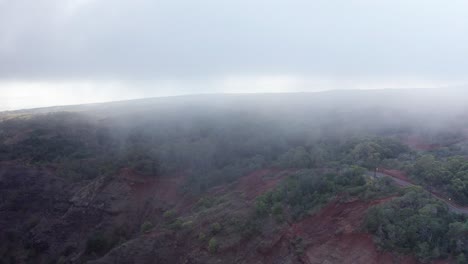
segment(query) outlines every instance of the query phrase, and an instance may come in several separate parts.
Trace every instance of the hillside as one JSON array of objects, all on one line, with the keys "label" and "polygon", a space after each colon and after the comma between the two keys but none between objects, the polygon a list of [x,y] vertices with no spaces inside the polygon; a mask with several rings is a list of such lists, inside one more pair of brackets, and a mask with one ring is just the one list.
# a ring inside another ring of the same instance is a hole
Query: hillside
[{"label": "hillside", "polygon": [[[414,90],[340,91],[315,93],[221,95],[206,95],[171,97],[14,111],[0,112],[0,263],[363,263],[466,263],[468,236],[468,219],[464,214],[455,211],[443,201],[448,199],[461,206],[468,206],[468,109],[465,105],[468,94],[459,90]],[[377,168],[404,176],[411,186],[402,188],[388,177],[372,173]],[[430,192],[440,195],[443,199],[431,196]]]}]

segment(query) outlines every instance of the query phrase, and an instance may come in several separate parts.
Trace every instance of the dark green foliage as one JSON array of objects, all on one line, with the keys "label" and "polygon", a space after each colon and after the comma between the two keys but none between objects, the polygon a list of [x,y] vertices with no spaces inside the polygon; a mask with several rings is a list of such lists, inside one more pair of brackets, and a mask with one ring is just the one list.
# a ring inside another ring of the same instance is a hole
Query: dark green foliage
[{"label": "dark green foliage", "polygon": [[168,210],[164,212],[163,216],[165,219],[172,220],[175,218],[176,214],[177,213],[173,210]]},{"label": "dark green foliage", "polygon": [[168,224],[168,227],[173,230],[178,230],[182,229],[184,222],[181,218],[178,218]]},{"label": "dark green foliage", "polygon": [[240,234],[241,232],[242,237],[249,238],[254,236],[260,233],[262,223],[261,222],[258,218],[254,217],[250,217],[243,223],[240,229]]},{"label": "dark green foliage", "polygon": [[0,159],[17,159],[35,163],[43,163],[52,162],[63,157],[70,157],[75,159],[79,159],[88,157],[92,154],[94,146],[89,145],[90,141],[93,137],[90,123],[78,114],[64,112],[39,116],[29,119],[13,119],[1,123],[0,129],[4,138],[17,138],[13,144],[1,144]]},{"label": "dark green foliage", "polygon": [[312,162],[312,158],[310,153],[308,153],[304,147],[300,146],[289,150],[285,153],[279,157],[278,163],[280,167],[287,168],[311,168],[313,164]]},{"label": "dark green foliage", "polygon": [[0,160],[18,159],[28,163],[52,164],[60,176],[74,181],[89,180],[102,175],[111,176],[116,174],[122,169],[129,169],[137,174],[153,177],[162,177],[176,173],[184,172],[189,178],[182,189],[200,195],[213,186],[232,182],[242,176],[259,169],[278,166],[284,168],[304,169],[313,168],[341,168],[355,164],[371,167],[385,158],[393,158],[406,151],[402,146],[389,139],[381,138],[357,138],[338,136],[332,132],[328,132],[326,137],[309,137],[304,134],[304,124],[290,127],[258,115],[241,115],[236,112],[229,112],[222,115],[209,113],[198,114],[186,113],[176,119],[172,116],[145,116],[145,118],[124,118],[111,121],[100,122],[78,113],[58,113],[34,116],[29,119],[13,119],[2,123],[0,127]]},{"label": "dark green foliage", "polygon": [[[188,174],[189,178],[184,189],[194,193],[202,193],[214,186],[235,181],[239,177],[258,169],[275,166],[299,169],[311,168],[336,167],[355,164],[369,165],[385,158],[394,157],[407,150],[391,140],[385,139],[353,139],[349,136],[345,137],[337,137],[335,133],[327,132],[327,137],[306,139],[303,125],[299,126],[284,127],[281,122],[269,120],[257,115],[240,115],[234,111],[221,115],[208,113],[180,115],[177,123],[173,116],[148,116],[144,118],[124,119],[100,123],[89,117],[76,113],[58,113],[34,116],[29,119],[13,119],[3,122],[0,127],[0,160],[18,159],[28,163],[53,164],[61,176],[78,181],[92,179],[100,175],[112,175],[124,168],[128,168],[139,174],[149,176],[161,176],[183,171]],[[379,157],[373,161],[372,155]]]},{"label": "dark green foliage", "polygon": [[291,242],[294,249],[294,253],[299,256],[303,255],[304,251],[304,247],[303,238],[301,237],[297,237]]},{"label": "dark green foliage", "polygon": [[210,239],[208,243],[208,248],[211,253],[216,253],[218,249],[219,245],[217,240],[214,237]]},{"label": "dark green foliage", "polygon": [[380,197],[388,196],[394,193],[398,190],[398,187],[396,187],[392,179],[388,177],[383,177],[375,179],[373,178],[369,179],[369,180],[365,186],[364,190],[357,190],[356,188],[356,191],[360,191],[361,192],[357,193],[361,198],[366,199],[374,199]]},{"label": "dark green foliage", "polygon": [[267,196],[262,196],[258,198],[255,205],[256,213],[260,216],[264,216],[268,215],[269,211],[269,202]]},{"label": "dark green foliage", "polygon": [[366,183],[364,176],[365,169],[357,167],[353,167],[336,174],[332,173],[324,174],[309,170],[304,170],[289,178],[282,184],[274,190],[266,193],[256,199],[256,211],[259,216],[265,216],[271,214],[280,220],[285,207],[292,213],[293,218],[297,219],[308,213],[311,210],[322,205],[331,199],[335,195],[349,191],[357,187],[364,187]]},{"label": "dark green foliage", "polygon": [[206,237],[205,233],[201,232],[198,234],[198,240],[202,242],[206,240]]},{"label": "dark green foliage", "polygon": [[408,168],[408,170],[413,180],[429,188],[437,189],[439,192],[443,192],[457,200],[459,203],[468,204],[468,162],[463,156],[453,156],[442,159],[438,159],[431,155],[423,155],[416,160],[413,165]]},{"label": "dark green foliage", "polygon": [[86,253],[89,254],[94,254],[101,255],[105,253],[111,247],[110,243],[104,234],[99,233],[95,233],[87,240],[86,247]]},{"label": "dark green foliage", "polygon": [[165,224],[167,228],[171,229],[176,231],[181,230],[185,227],[191,227],[189,226],[193,223],[190,221],[184,221],[183,218],[179,217],[178,217],[177,213],[173,210],[167,210],[163,215],[164,220],[165,218]]},{"label": "dark green foliage", "polygon": [[366,220],[366,226],[369,231],[375,235],[377,243],[382,247],[386,249],[395,250],[406,254],[413,253],[422,261],[445,257],[450,254],[466,253],[464,246],[456,248],[456,244],[462,245],[468,240],[466,225],[463,218],[454,215],[449,212],[447,206],[440,201],[434,198],[428,193],[419,188],[413,187],[408,190],[404,196],[396,198],[389,202],[369,209]]},{"label": "dark green foliage", "polygon": [[248,173],[255,170],[260,169],[264,166],[264,159],[260,156],[255,156],[251,158],[239,158],[239,160],[235,160],[232,164],[225,166],[221,168],[208,168],[198,167],[191,171],[190,177],[185,189],[191,192],[199,194],[205,192],[209,188],[224,183],[229,183],[234,181],[240,177]]},{"label": "dark green foliage", "polygon": [[374,168],[378,167],[381,162],[385,159],[389,159],[398,157],[398,156],[409,152],[409,149],[401,143],[395,140],[387,138],[374,138],[376,139],[363,140],[354,145],[350,153],[350,158],[353,162],[353,163],[373,170]]},{"label": "dark green foliage", "polygon": [[151,222],[147,221],[146,221],[141,225],[140,230],[142,233],[146,233],[147,232],[153,228],[153,224]]},{"label": "dark green foliage", "polygon": [[274,204],[271,209],[273,215],[281,215],[283,212],[283,207],[281,203],[279,202],[278,202]]},{"label": "dark green foliage", "polygon": [[157,176],[160,171],[160,167],[159,160],[156,153],[146,146],[142,145],[132,145],[125,150],[125,156],[121,159],[120,163],[120,167],[126,167],[130,168],[134,171],[142,175],[149,176]]},{"label": "dark green foliage", "polygon": [[463,253],[459,254],[456,258],[456,263],[459,264],[463,264],[467,263],[467,261],[465,255]]},{"label": "dark green foliage", "polygon": [[15,150],[10,152],[11,157],[12,159],[19,158],[25,153],[30,156],[31,162],[49,162],[53,161],[58,158],[65,156],[69,156],[73,154],[80,156],[84,156],[87,154],[81,154],[80,151],[84,152],[82,145],[78,142],[72,139],[61,136],[55,136],[51,138],[43,138],[35,136],[32,136],[15,146]]},{"label": "dark green foliage", "polygon": [[211,225],[211,229],[210,230],[213,235],[217,234],[221,231],[222,227],[218,222],[216,222]]}]

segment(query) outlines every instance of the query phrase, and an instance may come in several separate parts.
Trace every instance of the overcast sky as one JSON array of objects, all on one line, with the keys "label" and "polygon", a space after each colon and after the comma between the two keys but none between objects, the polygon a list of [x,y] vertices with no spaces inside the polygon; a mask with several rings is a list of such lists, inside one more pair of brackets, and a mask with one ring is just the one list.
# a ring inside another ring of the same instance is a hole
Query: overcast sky
[{"label": "overcast sky", "polygon": [[335,89],[425,88],[466,85],[468,81],[468,0],[437,1],[431,0],[245,0],[0,0],[0,110],[159,96],[200,93],[317,91]]}]

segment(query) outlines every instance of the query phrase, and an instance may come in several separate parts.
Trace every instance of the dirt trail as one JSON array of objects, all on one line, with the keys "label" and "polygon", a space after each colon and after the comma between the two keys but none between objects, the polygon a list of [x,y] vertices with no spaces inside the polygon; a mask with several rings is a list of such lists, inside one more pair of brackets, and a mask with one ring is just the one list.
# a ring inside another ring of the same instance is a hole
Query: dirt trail
[{"label": "dirt trail", "polygon": [[[402,187],[415,186],[418,186],[414,184],[409,180],[405,177],[403,173],[393,170],[381,170],[377,173],[369,171],[368,175],[374,176],[374,175],[378,178],[385,177],[389,177],[398,185]],[[463,214],[468,214],[468,208],[458,204],[449,198],[444,197],[440,194],[426,189],[435,198],[445,203],[452,212]]]}]

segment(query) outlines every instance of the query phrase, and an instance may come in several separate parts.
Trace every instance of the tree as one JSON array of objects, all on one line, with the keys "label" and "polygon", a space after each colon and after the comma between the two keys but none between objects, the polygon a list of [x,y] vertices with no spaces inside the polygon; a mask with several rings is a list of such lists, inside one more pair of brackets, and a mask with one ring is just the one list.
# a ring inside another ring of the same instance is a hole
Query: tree
[{"label": "tree", "polygon": [[141,226],[140,230],[141,230],[142,233],[146,233],[147,232],[151,229],[153,228],[153,224],[151,222],[147,221],[145,221]]},{"label": "tree", "polygon": [[381,148],[377,143],[369,141],[365,141],[356,145],[351,152],[351,156],[356,163],[362,166],[372,169],[376,168],[381,160],[382,156],[380,152]]},{"label": "tree", "polygon": [[279,164],[281,167],[288,168],[310,168],[312,165],[312,163],[310,155],[306,150],[305,148],[301,146],[302,147],[297,147],[289,150],[285,153],[279,158]]},{"label": "tree", "polygon": [[212,224],[211,227],[211,232],[212,234],[216,234],[220,232],[222,228],[222,226],[217,222],[216,222]]},{"label": "tree", "polygon": [[218,245],[219,246],[217,241],[214,237],[210,239],[208,244],[208,248],[211,253],[215,253],[218,249]]}]

